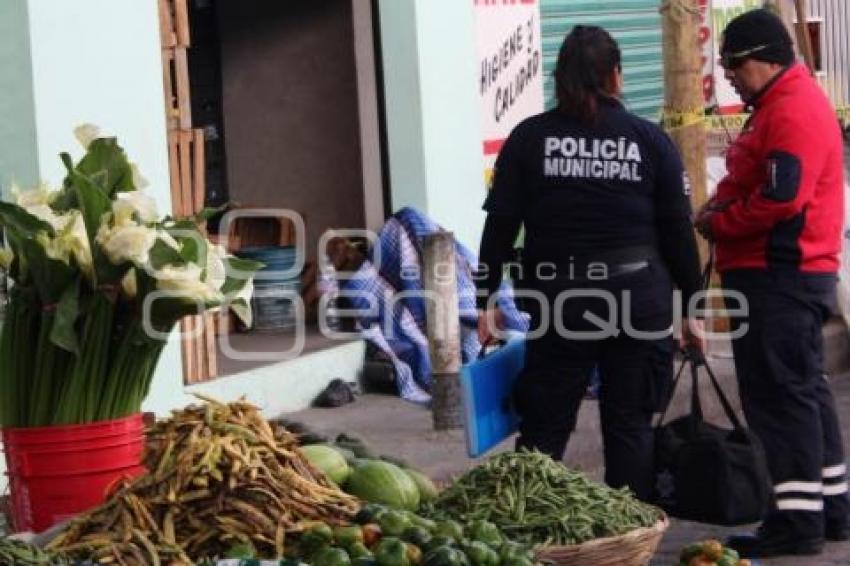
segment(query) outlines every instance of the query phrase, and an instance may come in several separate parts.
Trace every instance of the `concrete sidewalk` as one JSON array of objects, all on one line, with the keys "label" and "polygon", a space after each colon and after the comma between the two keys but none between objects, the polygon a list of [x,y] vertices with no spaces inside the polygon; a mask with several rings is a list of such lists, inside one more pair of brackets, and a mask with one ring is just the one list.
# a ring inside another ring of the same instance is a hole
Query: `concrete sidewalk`
[{"label": "concrete sidewalk", "polygon": [[[440,482],[445,482],[475,465],[477,461],[467,458],[462,430],[436,434],[432,429],[430,412],[391,396],[365,395],[352,404],[336,409],[311,409],[285,416],[304,422],[319,431],[332,435],[343,432],[360,436],[378,452],[404,459]],[[577,429],[569,444],[565,462],[571,467],[583,470],[596,479],[602,478],[602,451],[596,402],[583,402]],[[723,539],[731,534],[748,531],[748,529],[727,529],[686,522],[674,521],[653,564],[666,566],[677,563],[678,552],[688,543],[709,538]],[[850,543],[829,544],[823,555],[812,558],[799,558],[762,561],[766,566],[820,565],[825,566],[850,565]],[[714,350],[711,362],[729,395],[738,400],[728,348],[721,347]],[[834,379],[834,389],[839,407],[839,414],[844,416],[845,442],[850,441],[850,373]],[[703,402],[705,413],[710,420],[721,422],[719,405],[713,395],[705,394]],[[687,383],[678,390],[672,413],[677,414],[685,411],[691,389]],[[512,440],[499,446],[497,450],[511,450]]]}]

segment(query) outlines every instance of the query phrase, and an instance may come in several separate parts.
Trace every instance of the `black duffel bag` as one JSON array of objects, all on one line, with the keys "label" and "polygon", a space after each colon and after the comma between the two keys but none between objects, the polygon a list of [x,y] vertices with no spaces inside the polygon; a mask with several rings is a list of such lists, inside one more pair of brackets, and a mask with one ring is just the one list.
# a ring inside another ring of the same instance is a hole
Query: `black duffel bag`
[{"label": "black duffel bag", "polygon": [[[772,496],[771,484],[763,447],[759,439],[740,422],[715,376],[700,352],[688,351],[675,378],[670,395],[655,429],[656,441],[656,503],[673,517],[713,524],[731,526],[761,521],[767,510]],[[724,410],[734,428],[728,430],[704,421],[699,392],[699,368],[705,368]],[[690,369],[693,389],[690,414],[665,424],[664,418],[685,367]]]}]

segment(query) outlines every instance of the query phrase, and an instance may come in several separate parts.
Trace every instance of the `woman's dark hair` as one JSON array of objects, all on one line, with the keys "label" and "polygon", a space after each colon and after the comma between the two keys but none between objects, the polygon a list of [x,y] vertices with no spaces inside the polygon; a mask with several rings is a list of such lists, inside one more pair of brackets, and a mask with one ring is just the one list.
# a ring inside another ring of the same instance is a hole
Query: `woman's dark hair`
[{"label": "woman's dark hair", "polygon": [[560,50],[554,74],[559,109],[573,118],[585,123],[593,123],[597,118],[599,97],[610,97],[608,81],[614,70],[621,68],[621,53],[618,45],[611,35],[601,27],[580,25],[574,27],[565,38]]}]

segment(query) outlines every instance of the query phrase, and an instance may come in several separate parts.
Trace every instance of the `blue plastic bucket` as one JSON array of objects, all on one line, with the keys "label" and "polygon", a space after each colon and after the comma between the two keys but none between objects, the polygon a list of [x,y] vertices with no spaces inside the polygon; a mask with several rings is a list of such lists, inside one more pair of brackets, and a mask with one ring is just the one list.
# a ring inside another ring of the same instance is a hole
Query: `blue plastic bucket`
[{"label": "blue plastic bucket", "polygon": [[254,247],[241,250],[236,254],[244,258],[261,262],[266,265],[258,272],[258,276],[255,280],[255,293],[251,301],[253,320],[252,329],[258,331],[278,331],[291,330],[296,325],[296,310],[294,302],[301,291],[300,273],[288,278],[284,276],[296,264],[297,250],[293,247]]}]

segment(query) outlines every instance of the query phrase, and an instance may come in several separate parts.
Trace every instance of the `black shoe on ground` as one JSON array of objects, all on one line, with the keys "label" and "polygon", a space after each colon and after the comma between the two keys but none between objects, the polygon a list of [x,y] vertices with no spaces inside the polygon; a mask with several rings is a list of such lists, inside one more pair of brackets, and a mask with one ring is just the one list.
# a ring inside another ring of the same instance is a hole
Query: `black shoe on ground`
[{"label": "black shoe on ground", "polygon": [[825,528],[825,537],[827,541],[834,542],[850,541],[850,525],[846,522],[831,522],[827,521]]},{"label": "black shoe on ground", "polygon": [[801,540],[787,534],[772,533],[760,528],[756,535],[733,536],[728,539],[726,545],[738,552],[741,558],[766,558],[791,555],[816,555],[822,552],[824,544],[823,540]]}]

